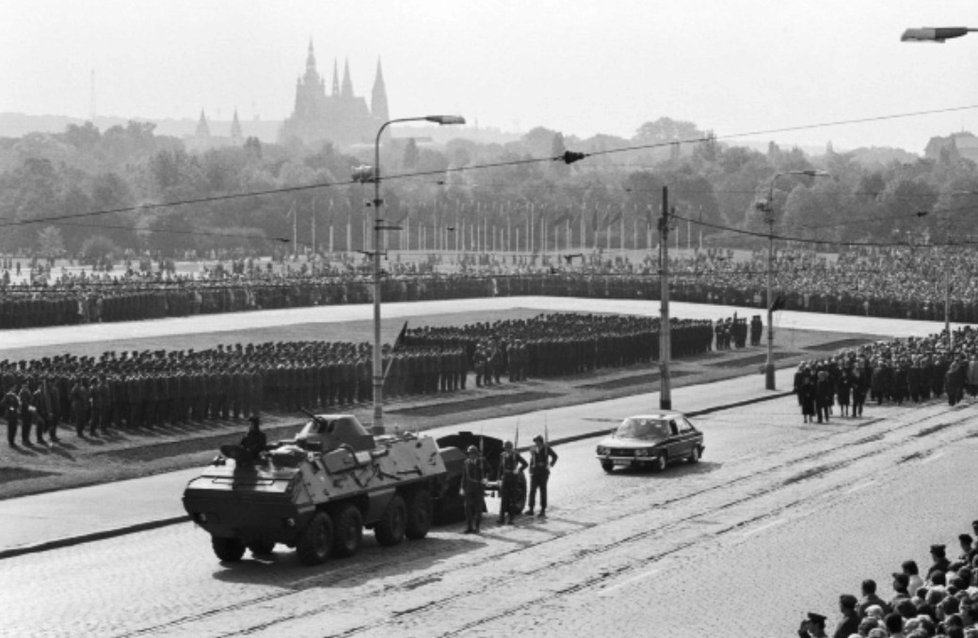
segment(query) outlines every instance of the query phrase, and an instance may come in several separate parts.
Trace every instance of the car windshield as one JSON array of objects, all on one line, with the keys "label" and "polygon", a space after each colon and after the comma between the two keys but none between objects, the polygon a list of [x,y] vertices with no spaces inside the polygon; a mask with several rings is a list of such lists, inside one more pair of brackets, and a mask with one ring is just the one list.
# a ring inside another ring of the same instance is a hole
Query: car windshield
[{"label": "car windshield", "polygon": [[648,439],[655,440],[668,438],[669,434],[669,430],[668,423],[660,420],[652,419],[626,418],[618,428],[615,435],[622,438],[629,438]]}]

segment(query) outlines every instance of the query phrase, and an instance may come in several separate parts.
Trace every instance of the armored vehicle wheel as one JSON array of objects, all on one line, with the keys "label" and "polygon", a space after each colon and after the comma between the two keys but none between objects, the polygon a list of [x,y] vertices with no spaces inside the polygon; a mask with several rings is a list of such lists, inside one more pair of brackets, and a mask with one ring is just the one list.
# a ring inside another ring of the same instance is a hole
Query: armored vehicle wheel
[{"label": "armored vehicle wheel", "polygon": [[693,447],[690,454],[688,458],[689,462],[694,464],[699,462],[701,453],[699,447]]},{"label": "armored vehicle wheel", "polygon": [[392,498],[375,528],[375,535],[380,545],[391,546],[400,543],[403,539],[407,522],[407,507],[403,498],[396,493]]},{"label": "armored vehicle wheel", "polygon": [[221,561],[228,562],[237,562],[241,560],[245,550],[245,545],[239,538],[216,537],[212,536],[212,547],[215,554]]},{"label": "armored vehicle wheel", "polygon": [[247,546],[253,555],[267,555],[273,552],[275,545],[275,541],[263,540],[259,540],[248,544]]},{"label": "armored vehicle wheel", "polygon": [[317,512],[302,531],[297,539],[296,546],[298,557],[303,564],[310,565],[322,564],[328,557],[333,544],[333,527],[331,519],[324,512]]},{"label": "armored vehicle wheel", "polygon": [[654,469],[658,472],[662,472],[666,470],[667,466],[667,456],[664,454],[660,454],[657,458],[654,464]]},{"label": "armored vehicle wheel", "polygon": [[607,473],[612,473],[614,469],[614,463],[610,461],[601,461],[601,466],[603,470]]},{"label": "armored vehicle wheel", "polygon": [[360,511],[355,505],[349,504],[339,509],[333,516],[334,537],[333,548],[334,554],[341,557],[351,556],[357,552],[362,541],[363,529],[363,519]]},{"label": "armored vehicle wheel", "polygon": [[427,489],[421,488],[412,492],[407,501],[407,517],[405,531],[407,538],[415,540],[424,538],[429,532],[433,517],[433,504],[431,495]]}]

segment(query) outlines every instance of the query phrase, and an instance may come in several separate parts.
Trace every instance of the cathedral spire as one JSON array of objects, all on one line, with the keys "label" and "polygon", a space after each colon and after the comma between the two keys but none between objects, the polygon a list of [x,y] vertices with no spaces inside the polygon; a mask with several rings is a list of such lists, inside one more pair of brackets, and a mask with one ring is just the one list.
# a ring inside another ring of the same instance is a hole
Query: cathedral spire
[{"label": "cathedral spire", "polygon": [[337,61],[334,57],[334,63],[332,81],[332,94],[334,97],[339,95],[340,91],[339,86],[339,79],[337,67]]},{"label": "cathedral spire", "polygon": [[230,136],[233,144],[237,144],[241,142],[242,136],[242,132],[239,120],[237,109],[235,108],[230,130]]},{"label": "cathedral spire", "polygon": [[203,110],[202,108],[198,124],[195,133],[196,137],[201,138],[206,138],[210,137],[209,125],[208,124]]},{"label": "cathedral spire", "polygon": [[371,109],[373,117],[383,122],[390,120],[389,110],[381,63],[380,59],[378,58],[374,85],[372,90]]},{"label": "cathedral spire", "polygon": [[341,96],[344,98],[353,98],[353,89],[352,82],[350,78],[349,65],[347,58],[344,65],[344,71],[342,83]]},{"label": "cathedral spire", "polygon": [[316,73],[316,63],[313,43],[311,37],[308,48],[306,64],[306,69],[307,73],[311,72]]}]

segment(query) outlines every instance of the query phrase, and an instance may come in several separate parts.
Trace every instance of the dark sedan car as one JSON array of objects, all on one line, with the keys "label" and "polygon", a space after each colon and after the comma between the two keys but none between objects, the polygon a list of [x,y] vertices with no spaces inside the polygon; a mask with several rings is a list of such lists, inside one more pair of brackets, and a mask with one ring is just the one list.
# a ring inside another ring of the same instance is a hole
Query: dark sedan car
[{"label": "dark sedan car", "polygon": [[682,413],[676,412],[627,417],[611,435],[600,441],[597,447],[597,458],[606,472],[611,472],[617,466],[651,467],[659,471],[664,470],[670,462],[685,460],[694,463],[698,462],[704,450],[703,433],[694,427]]}]

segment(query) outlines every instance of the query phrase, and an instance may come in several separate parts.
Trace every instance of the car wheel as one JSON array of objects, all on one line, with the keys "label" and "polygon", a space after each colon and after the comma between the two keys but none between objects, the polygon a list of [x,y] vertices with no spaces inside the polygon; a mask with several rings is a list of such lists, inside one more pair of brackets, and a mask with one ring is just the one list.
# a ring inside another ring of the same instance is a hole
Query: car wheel
[{"label": "car wheel", "polygon": [[243,556],[245,549],[245,545],[240,539],[233,537],[216,537],[212,536],[212,548],[216,556],[223,562],[239,562]]},{"label": "car wheel", "polygon": [[655,461],[655,470],[658,472],[662,472],[666,470],[667,466],[667,454],[660,454]]},{"label": "car wheel", "polygon": [[601,466],[603,470],[607,473],[612,473],[614,469],[614,463],[611,461],[604,460],[606,461],[601,461]]},{"label": "car wheel", "polygon": [[694,464],[699,462],[701,453],[699,446],[694,446],[691,451],[689,458],[689,462]]}]

